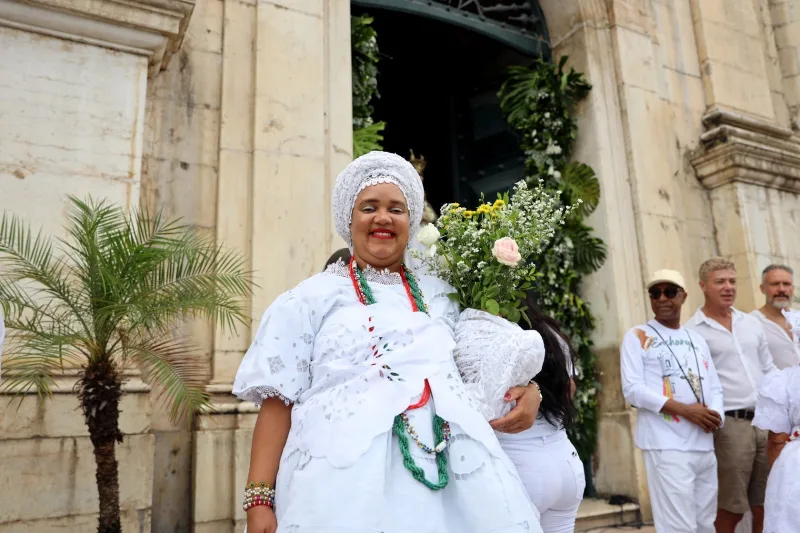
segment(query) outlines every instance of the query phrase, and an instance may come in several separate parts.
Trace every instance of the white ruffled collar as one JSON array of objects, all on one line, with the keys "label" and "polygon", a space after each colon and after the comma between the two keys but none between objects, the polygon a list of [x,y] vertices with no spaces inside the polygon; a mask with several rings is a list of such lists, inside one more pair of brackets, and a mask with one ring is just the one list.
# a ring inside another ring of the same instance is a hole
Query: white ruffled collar
[{"label": "white ruffled collar", "polygon": [[[376,283],[386,285],[395,285],[402,284],[402,278],[399,273],[384,269],[380,270],[368,265],[363,271],[369,283]],[[346,278],[350,278],[349,265],[340,259],[335,263],[333,263],[326,268],[325,272],[334,275]]]}]

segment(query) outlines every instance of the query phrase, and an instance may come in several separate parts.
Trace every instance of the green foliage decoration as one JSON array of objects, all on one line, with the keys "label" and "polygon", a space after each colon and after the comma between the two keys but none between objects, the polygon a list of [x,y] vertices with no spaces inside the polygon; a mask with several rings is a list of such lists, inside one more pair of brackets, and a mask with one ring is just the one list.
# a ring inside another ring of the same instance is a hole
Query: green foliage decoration
[{"label": "green foliage decoration", "polygon": [[530,183],[543,181],[546,187],[560,191],[564,207],[579,204],[546,249],[533,259],[540,276],[533,290],[542,309],[559,322],[570,336],[577,353],[577,391],[574,399],[576,411],[575,424],[567,430],[582,459],[587,460],[594,451],[597,439],[597,393],[600,387],[591,337],[596,322],[588,304],[580,296],[584,276],[598,270],[606,259],[607,250],[604,242],[596,236],[584,220],[596,209],[600,199],[600,184],[594,172],[588,165],[570,161],[577,133],[577,123],[574,113],[575,107],[592,89],[581,73],[565,68],[567,57],[563,58],[555,65],[539,60],[530,67],[515,66],[509,69],[509,75],[499,92],[501,107],[509,123],[517,131],[526,160],[526,174]]},{"label": "green foliage decoration", "polygon": [[366,15],[351,17],[352,79],[353,127],[353,156],[356,158],[370,151],[382,149],[384,122],[374,123],[372,116],[374,109],[371,103],[374,98],[379,98],[377,77],[378,73],[379,51],[376,32],[372,25],[374,19]]}]

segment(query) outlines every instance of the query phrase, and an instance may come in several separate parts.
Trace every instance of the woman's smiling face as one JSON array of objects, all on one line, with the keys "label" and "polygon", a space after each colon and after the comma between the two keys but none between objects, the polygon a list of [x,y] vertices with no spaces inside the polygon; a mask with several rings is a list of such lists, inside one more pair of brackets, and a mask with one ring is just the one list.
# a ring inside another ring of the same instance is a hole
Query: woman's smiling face
[{"label": "woman's smiling face", "polygon": [[361,268],[368,264],[376,268],[387,268],[394,272],[399,270],[409,238],[410,217],[406,200],[402,192],[396,185],[389,183],[381,183],[364,189],[357,196],[352,214],[351,229],[354,257]]}]

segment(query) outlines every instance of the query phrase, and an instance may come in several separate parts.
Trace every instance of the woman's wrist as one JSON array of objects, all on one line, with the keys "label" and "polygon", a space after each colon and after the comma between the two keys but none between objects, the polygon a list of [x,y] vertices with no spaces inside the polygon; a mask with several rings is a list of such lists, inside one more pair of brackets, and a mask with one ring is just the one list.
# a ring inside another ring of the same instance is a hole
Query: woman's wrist
[{"label": "woman's wrist", "polygon": [[535,387],[539,397],[540,403],[543,399],[543,397],[542,393],[541,388],[538,383],[534,380],[531,380],[529,384]]},{"label": "woman's wrist", "polygon": [[275,490],[272,486],[263,481],[259,482],[251,481],[246,485],[244,493],[243,510],[246,512],[254,507],[263,506],[274,508]]}]

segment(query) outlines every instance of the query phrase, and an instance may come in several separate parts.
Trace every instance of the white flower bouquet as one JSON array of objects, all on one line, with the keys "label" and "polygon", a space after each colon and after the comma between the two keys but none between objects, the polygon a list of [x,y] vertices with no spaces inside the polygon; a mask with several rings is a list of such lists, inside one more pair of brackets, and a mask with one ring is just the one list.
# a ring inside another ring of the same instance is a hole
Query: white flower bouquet
[{"label": "white flower bouquet", "polygon": [[527,384],[541,369],[545,348],[538,332],[524,330],[517,324],[524,316],[525,308],[522,303],[536,276],[536,268],[530,259],[545,247],[572,208],[561,207],[558,194],[546,191],[541,183],[533,189],[522,181],[515,185],[511,195],[505,194],[492,203],[483,202],[473,211],[456,204],[445,204],[435,227],[428,225],[420,233],[417,240],[428,249],[422,254],[431,272],[451,284],[456,291],[449,296],[461,305],[463,310],[455,329],[456,343],[455,360],[465,383],[477,400],[485,417],[489,420],[502,416],[512,407],[503,401],[504,394],[510,387]]}]

